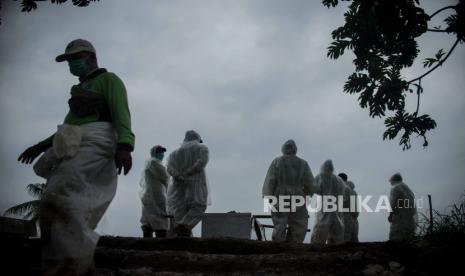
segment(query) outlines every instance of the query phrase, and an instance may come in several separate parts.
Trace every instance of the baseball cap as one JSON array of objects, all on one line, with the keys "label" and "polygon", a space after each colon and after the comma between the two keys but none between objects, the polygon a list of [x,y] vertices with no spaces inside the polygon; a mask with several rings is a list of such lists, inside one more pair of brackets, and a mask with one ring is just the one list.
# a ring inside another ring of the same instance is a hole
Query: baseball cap
[{"label": "baseball cap", "polygon": [[154,147],[155,152],[158,153],[163,153],[167,151],[166,148],[163,147],[159,145],[158,145]]},{"label": "baseball cap", "polygon": [[71,56],[80,52],[90,52],[95,54],[96,52],[95,48],[93,46],[89,41],[82,39],[76,39],[72,41],[66,46],[65,53],[61,54],[56,57],[56,62],[61,62],[66,60]]},{"label": "baseball cap", "polygon": [[159,153],[163,153],[166,152],[166,148],[163,147],[159,145],[155,145],[157,146],[152,147],[150,151],[151,156],[154,156]]}]

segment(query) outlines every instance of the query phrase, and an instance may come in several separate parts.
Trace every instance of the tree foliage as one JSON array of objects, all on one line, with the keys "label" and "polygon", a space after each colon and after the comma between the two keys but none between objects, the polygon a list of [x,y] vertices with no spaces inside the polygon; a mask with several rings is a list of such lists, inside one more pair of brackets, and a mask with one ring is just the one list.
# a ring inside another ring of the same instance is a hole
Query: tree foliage
[{"label": "tree foliage", "polygon": [[[50,2],[53,4],[62,4],[68,1],[69,0],[21,0],[21,11],[24,12],[30,12],[37,9],[38,7],[38,2]],[[91,2],[95,2],[100,0],[71,0],[74,6],[83,7],[84,7],[88,6]],[[2,2],[0,0],[0,12],[1,10],[1,6]],[[0,20],[0,25],[1,23],[1,18]],[[19,1],[17,0],[12,0],[15,1]]]},{"label": "tree foliage", "polygon": [[[385,118],[386,129],[382,139],[394,139],[400,134],[400,144],[404,150],[410,148],[412,135],[421,136],[424,140],[423,147],[429,145],[425,134],[436,127],[436,122],[427,114],[419,115],[420,97],[423,92],[422,79],[442,65],[454,50],[457,44],[465,42],[464,25],[465,15],[464,10],[465,0],[458,0],[457,5],[445,7],[428,16],[421,7],[418,0],[342,0],[350,3],[344,15],[345,19],[345,24],[332,31],[333,42],[329,45],[327,54],[329,58],[336,59],[343,55],[347,50],[351,50],[355,55],[353,62],[356,71],[348,77],[343,89],[345,93],[357,94],[360,106],[368,109],[371,117]],[[419,50],[417,39],[429,31],[446,33],[455,36],[455,42],[447,53],[441,48],[435,56],[424,60],[423,65],[429,70],[417,78],[406,80],[402,75],[402,70],[411,67],[418,56]],[[428,24],[435,15],[447,10],[455,11],[443,21],[448,26],[444,29],[437,28],[428,29]],[[413,93],[417,95],[417,106],[414,112],[406,111],[406,96]],[[322,3],[328,8],[337,6],[341,1],[336,0],[323,0]]]},{"label": "tree foliage", "polygon": [[8,209],[4,213],[4,215],[9,215],[22,216],[23,219],[29,219],[34,222],[37,222],[39,216],[40,200],[44,191],[46,187],[46,184],[40,183],[34,184],[28,184],[26,189],[31,196],[36,199],[29,201],[25,202],[14,206]]}]

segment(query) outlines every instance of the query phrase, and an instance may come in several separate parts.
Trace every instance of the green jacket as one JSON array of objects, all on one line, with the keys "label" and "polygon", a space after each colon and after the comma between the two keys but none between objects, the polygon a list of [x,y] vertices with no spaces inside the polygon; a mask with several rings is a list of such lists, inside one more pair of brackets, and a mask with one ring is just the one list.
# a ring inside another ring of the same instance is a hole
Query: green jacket
[{"label": "green jacket", "polygon": [[[107,71],[102,68],[95,71],[86,77],[80,80],[80,83],[72,87],[72,97],[69,102],[70,109],[64,120],[64,124],[81,125],[88,123],[100,121],[106,121],[111,122],[117,133],[117,137],[118,149],[122,149],[130,151],[134,150],[135,136],[131,130],[131,118],[129,109],[126,89],[121,79],[115,74]],[[94,95],[102,100],[102,107],[88,115],[78,115],[73,112],[71,102],[74,96],[80,93],[89,93],[85,95]],[[53,140],[53,135],[48,138],[38,143],[36,146],[43,151],[52,146]]]}]

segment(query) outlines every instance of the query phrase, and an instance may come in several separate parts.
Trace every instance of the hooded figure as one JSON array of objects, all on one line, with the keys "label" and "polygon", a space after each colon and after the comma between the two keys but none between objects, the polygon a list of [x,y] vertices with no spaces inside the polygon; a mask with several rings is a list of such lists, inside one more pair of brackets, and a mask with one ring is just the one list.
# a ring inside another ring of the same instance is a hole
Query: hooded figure
[{"label": "hooded figure", "polygon": [[[297,150],[297,146],[293,140],[288,140],[282,147],[282,151],[283,155],[273,160],[268,170],[263,187],[263,196],[272,196],[276,197],[283,196],[300,196],[304,198],[312,195],[313,177],[310,167],[306,161],[296,156]],[[304,239],[307,231],[308,221],[308,212],[305,205],[296,207],[295,212],[284,211],[280,211],[276,204],[276,212],[272,211],[271,215],[274,226],[272,237],[272,241],[288,241],[301,243]]]},{"label": "hooded figure", "polygon": [[389,239],[398,241],[411,239],[414,237],[417,223],[417,211],[415,205],[415,198],[414,194],[410,189],[403,181],[402,177],[399,173],[395,173],[389,180],[392,186],[390,194],[390,203],[392,210],[388,219],[391,224],[390,228]]},{"label": "hooded figure", "polygon": [[191,236],[193,228],[200,222],[209,202],[209,194],[205,169],[208,162],[209,154],[208,148],[204,145],[200,136],[197,132],[191,130],[186,132],[184,141],[178,149],[171,153],[168,159],[168,164],[167,171],[172,176],[173,181],[168,190],[168,208],[169,212],[174,218],[173,222],[175,231],[178,236]]},{"label": "hooded figure", "polygon": [[152,237],[153,231],[155,231],[156,237],[162,238],[166,236],[168,225],[168,221],[166,209],[166,194],[168,182],[168,176],[165,168],[162,163],[162,162],[166,149],[160,146],[156,146],[151,149],[151,158],[147,160],[143,174],[140,183],[142,189],[141,194],[142,210],[141,223],[144,237]]},{"label": "hooded figure", "polygon": [[317,214],[317,219],[312,236],[311,241],[312,243],[333,244],[339,244],[344,242],[344,222],[343,214],[337,210],[326,210],[325,202],[328,202],[329,197],[334,197],[336,206],[338,206],[339,197],[343,197],[345,192],[346,187],[342,179],[334,174],[334,167],[331,160],[327,160],[323,164],[318,175],[315,178],[316,187],[315,188],[315,193],[322,196],[322,207]]}]

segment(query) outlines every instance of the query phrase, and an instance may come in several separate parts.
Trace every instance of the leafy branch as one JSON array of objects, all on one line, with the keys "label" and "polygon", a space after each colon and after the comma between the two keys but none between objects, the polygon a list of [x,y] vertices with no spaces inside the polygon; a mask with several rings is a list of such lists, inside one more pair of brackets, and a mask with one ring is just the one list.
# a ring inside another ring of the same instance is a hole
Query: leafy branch
[{"label": "leafy branch", "polygon": [[[327,56],[332,59],[337,59],[348,50],[352,50],[356,57],[353,61],[356,71],[350,75],[343,88],[345,93],[357,94],[360,106],[368,109],[371,117],[386,117],[387,112],[392,112],[394,115],[385,119],[386,130],[383,135],[383,140],[387,139],[392,140],[400,135],[399,143],[404,150],[411,148],[411,136],[416,135],[424,138],[423,147],[429,145],[425,134],[436,127],[436,122],[427,114],[419,115],[420,97],[424,90],[422,86],[422,79],[440,67],[450,56],[458,44],[465,41],[464,36],[464,0],[459,0],[457,5],[444,7],[428,16],[420,6],[418,0],[343,0],[351,3],[344,15],[346,23],[332,32],[333,41],[328,48]],[[441,48],[434,57],[425,59],[423,63],[425,68],[430,68],[427,72],[409,81],[405,80],[401,73],[403,69],[411,67],[418,56],[419,51],[417,39],[429,31],[449,33],[455,35],[457,39],[447,54]],[[433,17],[446,10],[453,10],[457,13],[449,15],[444,21],[448,26],[444,29],[438,28],[432,29],[428,28],[428,23]],[[405,110],[407,94],[417,92],[417,104],[415,112],[411,113]],[[329,8],[338,6],[339,0],[322,0],[323,5]]]},{"label": "leafy branch", "polygon": [[447,6],[440,9],[430,15],[429,18],[431,19],[438,14],[446,10],[451,9],[456,9],[457,5],[450,5],[452,6]]},{"label": "leafy branch", "polygon": [[35,222],[38,220],[39,216],[40,201],[43,194],[46,188],[46,184],[42,183],[38,183],[36,184],[28,184],[26,188],[27,192],[34,198],[36,199],[19,204],[12,207],[8,209],[4,212],[4,215],[18,215],[23,217],[23,219],[29,219]]},{"label": "leafy branch", "polygon": [[408,83],[412,83],[416,81],[420,80],[431,73],[439,67],[448,59],[452,52],[453,52],[460,41],[461,40],[457,39],[445,57],[442,60],[441,58],[443,54],[442,49],[438,51],[438,52],[435,57],[436,58],[429,58],[425,59],[424,63],[424,67],[431,67],[434,63],[438,63],[435,66],[425,73],[420,76],[409,81]]},{"label": "leafy branch", "polygon": [[[22,0],[20,6],[21,4],[21,11],[24,12],[30,12],[37,9],[38,7],[37,2],[47,2],[49,1],[54,4],[62,4],[68,1],[66,0]],[[80,7],[84,7],[88,6],[91,2],[96,2],[101,0],[72,0],[73,5],[76,6]],[[2,2],[0,0],[0,12],[1,10],[1,4]],[[14,2],[19,1],[17,0],[13,0]],[[1,17],[0,19],[0,25],[1,23]]]}]

